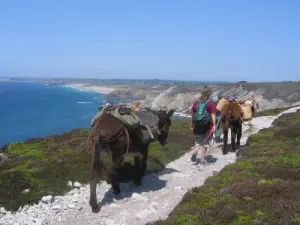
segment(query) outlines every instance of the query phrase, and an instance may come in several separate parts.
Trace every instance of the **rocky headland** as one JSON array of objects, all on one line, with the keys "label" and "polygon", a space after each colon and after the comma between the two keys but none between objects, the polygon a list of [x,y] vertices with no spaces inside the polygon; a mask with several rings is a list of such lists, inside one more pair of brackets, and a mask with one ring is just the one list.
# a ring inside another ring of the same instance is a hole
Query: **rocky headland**
[{"label": "rocky headland", "polygon": [[[260,104],[260,108],[259,111],[283,107],[295,106],[300,104],[300,83],[294,82],[293,83],[287,82],[281,82],[279,83],[234,83],[209,85],[213,90],[213,94],[216,98],[219,95],[226,96],[235,95],[241,100],[248,100],[252,95],[256,96]],[[111,92],[107,97],[115,97],[119,96],[142,101],[145,106],[157,109],[174,109],[179,113],[189,113],[189,110],[192,104],[200,95],[200,91],[203,86],[208,84],[176,84],[178,85],[158,85],[150,87],[141,87],[135,86],[135,87],[119,89]]]},{"label": "rocky headland", "polygon": [[67,85],[75,88],[105,93],[108,99],[112,100],[129,99],[142,102],[144,107],[148,107],[156,109],[175,109],[177,113],[189,114],[189,110],[193,102],[199,97],[201,88],[206,84],[212,88],[214,98],[219,95],[226,96],[235,95],[241,100],[246,100],[250,99],[251,95],[255,95],[260,103],[260,107],[259,111],[270,109],[300,105],[300,82],[262,82],[250,83],[243,81],[234,83],[218,82],[191,82],[183,81],[161,80],[136,80],[108,79],[104,80],[98,79],[66,79],[62,78],[52,79],[33,79],[25,78],[21,80],[16,78],[10,81],[32,81],[39,82],[50,85]]}]

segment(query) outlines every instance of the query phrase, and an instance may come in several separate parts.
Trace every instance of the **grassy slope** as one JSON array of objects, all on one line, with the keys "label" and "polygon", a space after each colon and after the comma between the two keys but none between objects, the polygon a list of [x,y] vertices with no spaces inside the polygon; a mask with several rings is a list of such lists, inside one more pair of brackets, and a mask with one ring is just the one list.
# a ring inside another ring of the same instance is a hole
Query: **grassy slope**
[{"label": "grassy slope", "polygon": [[250,145],[240,151],[238,163],[226,166],[217,176],[210,177],[202,187],[192,189],[191,191],[184,196],[182,201],[173,211],[165,221],[158,221],[151,224],[160,225],[174,224],[183,225],[203,224],[212,225],[210,224],[219,225],[229,224],[236,225],[259,224],[300,224],[300,110],[296,113],[284,115],[274,122],[274,126],[270,128],[262,130],[257,134],[250,136]]},{"label": "grassy slope", "polygon": [[275,116],[280,113],[290,108],[293,108],[291,107],[280,107],[282,108],[278,108],[265,110],[258,112],[255,113],[255,117],[266,116]]},{"label": "grassy slope", "polygon": [[[87,183],[89,178],[90,172],[91,159],[90,144],[87,140],[89,129],[76,129],[64,134],[43,138],[28,140],[22,143],[14,143],[0,149],[0,152],[10,152],[9,160],[5,163],[0,163],[0,206],[4,206],[9,210],[17,210],[19,206],[36,202],[43,196],[48,194],[61,195],[70,189],[67,186],[67,181],[78,181],[83,183]],[[148,172],[154,172],[163,169],[164,165],[182,155],[182,150],[187,149],[193,145],[194,139],[192,134],[189,129],[188,122],[186,121],[174,121],[170,130],[169,144],[167,150],[163,150],[157,142],[153,143],[150,148],[148,164]],[[129,154],[125,160],[123,172],[120,177],[120,181],[127,181],[132,178],[128,175],[133,173],[132,168],[128,162],[132,162],[132,155]],[[110,155],[107,155],[106,166],[110,164]],[[23,191],[27,189],[31,190],[27,194]]]}]

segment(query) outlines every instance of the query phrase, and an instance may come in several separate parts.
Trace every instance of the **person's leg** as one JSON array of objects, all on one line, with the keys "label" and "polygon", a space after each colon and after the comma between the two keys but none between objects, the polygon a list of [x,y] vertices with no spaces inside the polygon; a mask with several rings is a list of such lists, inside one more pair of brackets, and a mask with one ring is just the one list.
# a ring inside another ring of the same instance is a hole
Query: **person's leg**
[{"label": "person's leg", "polygon": [[194,152],[193,153],[191,159],[192,162],[196,161],[196,158],[199,152],[201,154],[201,158],[204,163],[205,163],[205,161],[206,153],[212,139],[212,135],[211,133],[209,137],[206,136],[209,135],[209,131],[207,131],[207,133],[203,135],[196,135],[196,139],[197,145]]},{"label": "person's leg", "polygon": [[205,163],[206,155],[208,149],[207,146],[201,146],[201,162],[204,163]]},{"label": "person's leg", "polygon": [[206,157],[207,153],[211,146],[213,146],[213,135],[212,135],[207,138],[206,139],[202,144],[201,156],[201,160],[202,164],[206,164]]},{"label": "person's leg", "polygon": [[194,162],[196,161],[197,156],[200,149],[200,145],[198,143],[196,144],[194,149],[195,149],[193,153],[192,154],[191,161]]},{"label": "person's leg", "polygon": [[204,135],[196,135],[196,142],[195,146],[194,150],[195,149],[192,155],[191,160],[193,162],[197,161],[196,160],[196,158],[198,154],[201,149],[201,146],[200,145],[204,139]]}]

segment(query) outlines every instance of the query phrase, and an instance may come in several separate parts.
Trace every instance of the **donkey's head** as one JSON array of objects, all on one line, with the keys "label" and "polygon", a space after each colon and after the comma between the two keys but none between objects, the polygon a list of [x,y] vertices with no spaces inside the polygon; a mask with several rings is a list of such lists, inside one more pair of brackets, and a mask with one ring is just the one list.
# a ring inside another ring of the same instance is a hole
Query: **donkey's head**
[{"label": "donkey's head", "polygon": [[241,120],[242,116],[243,113],[239,104],[240,103],[235,102],[231,102],[228,107],[224,116],[223,115],[224,120],[224,124],[223,125],[228,128],[229,127],[231,122],[233,121],[237,121]]},{"label": "donkey's head", "polygon": [[174,112],[173,108],[169,111],[164,110],[160,110],[158,111],[147,108],[147,110],[151,111],[153,113],[158,116],[159,120],[158,125],[158,134],[157,138],[162,147],[169,143],[168,142],[169,129],[171,125],[171,117],[173,116]]}]

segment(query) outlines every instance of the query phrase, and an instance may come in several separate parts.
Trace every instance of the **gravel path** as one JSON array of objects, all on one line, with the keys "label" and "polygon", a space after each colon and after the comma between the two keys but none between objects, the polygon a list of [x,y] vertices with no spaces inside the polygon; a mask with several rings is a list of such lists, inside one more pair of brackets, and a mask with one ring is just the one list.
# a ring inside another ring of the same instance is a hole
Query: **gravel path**
[{"label": "gravel path", "polygon": [[[205,166],[200,166],[190,161],[191,151],[187,153],[180,158],[168,164],[164,170],[157,174],[151,174],[143,178],[143,185],[138,188],[133,188],[131,184],[121,184],[122,193],[116,200],[113,195],[109,185],[104,182],[98,185],[97,192],[98,200],[103,204],[100,212],[95,214],[91,212],[91,209],[88,203],[89,199],[89,185],[83,186],[78,183],[73,184],[76,188],[64,196],[45,196],[40,203],[32,206],[27,206],[13,214],[0,209],[0,225],[31,225],[36,224],[40,225],[45,224],[61,225],[65,224],[72,225],[92,225],[96,224],[115,225],[138,225],[157,220],[166,218],[168,215],[181,200],[184,194],[192,188],[201,186],[207,178],[217,173],[225,166],[236,161],[236,153],[230,153],[224,156],[221,154],[221,143],[216,143],[211,150],[209,159],[211,163]],[[279,116],[261,117],[255,118],[252,122],[252,126],[243,125],[243,135],[241,141],[241,145],[245,144],[249,135],[258,132],[260,129],[269,127],[272,123]],[[295,112],[300,106],[284,111],[283,113]]]}]

